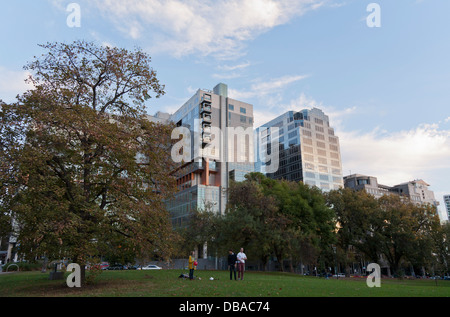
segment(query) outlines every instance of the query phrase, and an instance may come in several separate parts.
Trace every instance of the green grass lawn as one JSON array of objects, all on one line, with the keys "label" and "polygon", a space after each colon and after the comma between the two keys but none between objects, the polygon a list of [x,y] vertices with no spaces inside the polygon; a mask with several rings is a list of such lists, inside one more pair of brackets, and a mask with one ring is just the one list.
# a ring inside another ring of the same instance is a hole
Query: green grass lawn
[{"label": "green grass lawn", "polygon": [[[412,280],[382,279],[380,288],[368,288],[364,279],[328,279],[313,277],[307,277],[286,273],[247,272],[243,281],[229,281],[229,272],[221,271],[206,271],[198,270],[195,275],[201,278],[192,281],[178,278],[181,270],[156,270],[152,271],[104,271],[97,279],[95,284],[80,288],[68,288],[64,280],[52,281],[48,279],[50,273],[30,272],[23,272],[7,274],[0,274],[0,298],[9,296],[20,297],[30,296],[37,297],[83,296],[88,297],[450,297],[450,281]],[[208,279],[214,277],[213,281]]]}]

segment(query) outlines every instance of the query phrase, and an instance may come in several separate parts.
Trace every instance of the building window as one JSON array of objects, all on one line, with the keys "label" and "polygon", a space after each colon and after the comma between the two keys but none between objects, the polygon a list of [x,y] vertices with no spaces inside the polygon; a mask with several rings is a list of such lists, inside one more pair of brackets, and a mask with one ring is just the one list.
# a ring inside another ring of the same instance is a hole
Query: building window
[{"label": "building window", "polygon": [[229,107],[228,105],[229,110],[234,111],[234,105],[230,104],[229,103]]},{"label": "building window", "polygon": [[337,138],[333,137],[329,137],[329,141],[332,143],[337,144]]},{"label": "building window", "polygon": [[339,150],[337,146],[335,145],[330,144],[330,150],[338,152]]},{"label": "building window", "polygon": [[241,107],[240,108],[240,112],[244,114],[246,114],[246,109]]},{"label": "building window", "polygon": [[342,182],[342,178],[337,177],[333,177],[333,182],[336,183],[341,183]]},{"label": "building window", "polygon": [[321,156],[327,156],[327,152],[325,150],[317,149],[317,154]]},{"label": "building window", "polygon": [[306,154],[304,154],[304,159],[307,161],[314,162],[314,156]]},{"label": "building window", "polygon": [[317,146],[324,149],[326,148],[326,144],[323,142],[317,141]]},{"label": "building window", "polygon": [[297,138],[293,139],[289,141],[289,146],[298,144],[298,142]]},{"label": "building window", "polygon": [[[319,166],[319,172],[322,173],[328,173],[328,167],[324,166]],[[327,178],[324,180],[328,180],[328,175]]]},{"label": "building window", "polygon": [[332,169],[332,173],[336,175],[341,175],[341,170],[339,169]]},{"label": "building window", "polygon": [[240,122],[242,123],[246,123],[246,117],[241,115],[240,118]]},{"label": "building window", "polygon": [[324,128],[319,126],[315,126],[315,130],[318,132],[324,133]]},{"label": "building window", "polygon": [[305,146],[304,145],[303,150],[305,153],[309,153],[313,154],[314,152],[313,153],[313,149],[314,148]]},{"label": "building window", "polygon": [[332,166],[336,167],[340,167],[340,163],[341,162],[332,160],[331,163]]},{"label": "building window", "polygon": [[370,181],[367,179],[358,179],[357,181],[358,185],[370,185]]},{"label": "building window", "polygon": [[315,119],[315,123],[321,125],[323,125],[323,120],[316,118]]},{"label": "building window", "polygon": [[332,152],[330,152],[330,154],[331,158],[338,159],[339,159],[339,157],[338,153]]}]

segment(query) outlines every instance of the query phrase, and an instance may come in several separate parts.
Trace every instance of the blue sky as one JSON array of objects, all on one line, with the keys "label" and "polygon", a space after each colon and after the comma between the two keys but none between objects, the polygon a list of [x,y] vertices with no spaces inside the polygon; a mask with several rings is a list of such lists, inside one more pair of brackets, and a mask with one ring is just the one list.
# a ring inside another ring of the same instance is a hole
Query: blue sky
[{"label": "blue sky", "polygon": [[[448,22],[450,0],[260,0],[89,0],[76,1],[54,0],[2,1],[0,25],[0,99],[12,101],[15,95],[25,90],[23,65],[42,52],[36,44],[55,41],[66,42],[84,39],[131,49],[137,45],[151,55],[160,80],[166,87],[167,94],[160,99],[149,101],[148,111],[151,115],[157,111],[173,112],[199,88],[212,89],[219,81],[228,84],[230,96],[254,105],[256,126],[288,110],[297,110],[317,106],[327,113],[340,138],[344,173],[359,173],[377,176],[381,184],[392,185],[415,179],[423,179],[430,184],[444,211],[442,196],[450,193],[450,27]],[[367,27],[367,7],[373,1],[381,7],[381,28]],[[81,27],[69,28],[66,22],[69,13],[65,10],[71,2],[79,3],[81,11]]]}]

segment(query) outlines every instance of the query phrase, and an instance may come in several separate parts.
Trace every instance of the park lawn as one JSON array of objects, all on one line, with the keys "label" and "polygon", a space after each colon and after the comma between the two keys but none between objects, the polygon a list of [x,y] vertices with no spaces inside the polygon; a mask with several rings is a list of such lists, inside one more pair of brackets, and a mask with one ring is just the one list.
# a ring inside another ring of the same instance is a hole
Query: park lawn
[{"label": "park lawn", "polygon": [[[229,281],[229,272],[221,271],[196,271],[195,276],[201,278],[192,281],[178,278],[181,273],[186,273],[179,270],[150,270],[148,271],[105,271],[99,276],[94,284],[79,288],[68,288],[64,280],[52,281],[48,279],[49,273],[33,272],[23,272],[7,274],[0,274],[0,297],[12,296],[17,297],[151,297],[450,297],[450,281],[414,280],[382,279],[380,288],[368,288],[365,279],[329,279],[314,277],[306,277],[294,274],[273,272],[246,272],[244,281]],[[215,278],[211,282],[210,277]]]}]

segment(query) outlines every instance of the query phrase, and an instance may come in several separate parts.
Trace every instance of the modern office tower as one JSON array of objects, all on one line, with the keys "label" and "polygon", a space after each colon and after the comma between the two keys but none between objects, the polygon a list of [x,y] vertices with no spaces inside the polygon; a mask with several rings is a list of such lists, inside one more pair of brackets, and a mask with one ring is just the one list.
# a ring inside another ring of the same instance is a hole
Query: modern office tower
[{"label": "modern office tower", "polygon": [[[183,135],[175,145],[176,153],[183,157],[178,168],[175,172],[179,191],[172,200],[167,202],[168,209],[171,215],[173,225],[177,227],[186,225],[189,212],[196,209],[203,209],[207,208],[215,212],[224,213],[226,206],[230,180],[242,181],[247,173],[254,171],[253,139],[253,105],[229,98],[226,84],[218,84],[212,91],[199,89],[187,102],[172,115],[158,113],[148,120],[165,123],[172,121]],[[176,161],[176,157],[171,157]]]},{"label": "modern office tower", "polygon": [[450,195],[445,195],[444,198],[444,202],[447,214],[447,219],[449,219],[450,221]]},{"label": "modern office tower", "polygon": [[[328,118],[321,109],[314,108],[298,111],[289,111],[259,127],[255,131],[256,160],[255,170],[261,172],[274,179],[285,179],[291,181],[301,181],[311,186],[315,186],[327,191],[343,187],[342,167],[341,160],[339,140],[329,122]],[[265,171],[266,166],[262,154],[271,152],[276,144],[278,140],[279,149],[278,156],[278,170]]]}]

